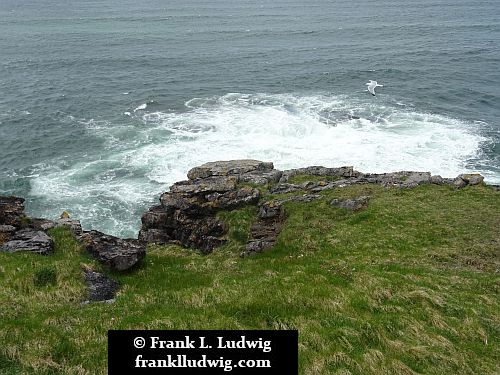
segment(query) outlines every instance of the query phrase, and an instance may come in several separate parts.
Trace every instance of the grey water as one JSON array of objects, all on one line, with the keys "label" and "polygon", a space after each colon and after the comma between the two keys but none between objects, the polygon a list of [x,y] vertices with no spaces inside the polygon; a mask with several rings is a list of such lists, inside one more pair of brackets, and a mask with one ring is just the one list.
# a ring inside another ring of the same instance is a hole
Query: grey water
[{"label": "grey water", "polygon": [[[0,193],[25,197],[30,215],[54,218],[66,209],[88,229],[92,228],[121,236],[136,236],[142,214],[172,182],[184,179],[189,168],[210,160],[248,158],[273,161],[278,169],[321,164],[327,166],[352,165],[360,171],[427,170],[450,178],[462,172],[481,172],[489,183],[500,183],[500,7],[497,0],[463,0],[293,1],[191,0],[187,1],[73,0],[0,0]],[[370,78],[384,85],[374,98],[365,91]]]}]

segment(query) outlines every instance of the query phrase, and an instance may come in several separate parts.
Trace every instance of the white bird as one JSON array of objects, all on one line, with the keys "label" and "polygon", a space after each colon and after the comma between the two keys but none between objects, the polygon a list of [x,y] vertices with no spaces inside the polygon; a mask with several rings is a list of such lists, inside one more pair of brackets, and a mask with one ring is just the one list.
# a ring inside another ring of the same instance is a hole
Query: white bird
[{"label": "white bird", "polygon": [[379,85],[377,82],[377,81],[370,80],[366,85],[368,86],[368,90],[374,97],[375,95],[375,88],[378,87],[383,87],[383,85]]}]

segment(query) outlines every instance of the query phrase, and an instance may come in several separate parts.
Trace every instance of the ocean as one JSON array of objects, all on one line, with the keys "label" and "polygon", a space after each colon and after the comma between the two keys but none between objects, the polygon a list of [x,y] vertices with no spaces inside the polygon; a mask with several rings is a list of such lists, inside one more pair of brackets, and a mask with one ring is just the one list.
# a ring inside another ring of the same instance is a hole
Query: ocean
[{"label": "ocean", "polygon": [[[317,165],[334,166],[350,165],[362,172],[385,172],[403,170],[429,171],[449,178],[465,172],[481,172],[489,183],[500,183],[500,7],[497,0],[273,1],[212,0],[167,1],[93,0],[0,0],[0,195],[12,194],[26,198],[27,212],[32,216],[55,218],[65,209],[85,227],[124,237],[136,237],[141,215],[173,182],[185,179],[188,169],[208,161],[247,158],[271,161],[280,169]],[[383,84],[374,97],[365,91],[369,79]]]}]

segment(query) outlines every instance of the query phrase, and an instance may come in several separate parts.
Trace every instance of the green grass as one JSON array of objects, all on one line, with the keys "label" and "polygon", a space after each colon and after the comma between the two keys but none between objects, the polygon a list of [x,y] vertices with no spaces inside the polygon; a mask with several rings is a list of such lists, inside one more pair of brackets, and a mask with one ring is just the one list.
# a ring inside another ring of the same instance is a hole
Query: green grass
[{"label": "green grass", "polygon": [[[243,259],[239,257],[257,213],[255,206],[219,215],[229,223],[228,243],[208,256],[175,246],[150,247],[143,265],[128,274],[110,274],[123,285],[114,304],[79,304],[85,294],[81,263],[100,268],[81,251],[67,230],[59,229],[50,232],[57,244],[54,256],[0,253],[0,374],[106,374],[107,329],[299,329],[299,365],[301,374],[498,374],[500,359],[499,335],[500,327],[499,275],[500,255],[500,194],[487,187],[480,186],[456,190],[446,186],[424,186],[408,190],[366,185],[326,191],[323,199],[306,204],[286,203],[287,222],[274,248],[268,252]],[[361,195],[371,195],[367,210],[352,212],[328,205],[332,198],[352,198]],[[35,285],[36,273],[44,269],[55,269],[56,281],[42,286]]]}]

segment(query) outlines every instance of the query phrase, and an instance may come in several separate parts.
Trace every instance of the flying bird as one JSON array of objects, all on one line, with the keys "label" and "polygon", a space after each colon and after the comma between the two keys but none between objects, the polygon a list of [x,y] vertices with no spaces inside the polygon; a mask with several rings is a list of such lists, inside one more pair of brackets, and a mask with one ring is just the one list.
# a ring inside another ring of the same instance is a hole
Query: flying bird
[{"label": "flying bird", "polygon": [[368,90],[374,97],[375,95],[375,88],[378,87],[383,87],[383,85],[379,85],[377,82],[377,81],[370,80],[366,85],[368,86]]}]

